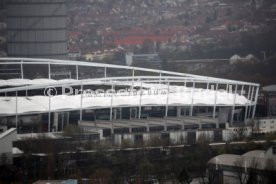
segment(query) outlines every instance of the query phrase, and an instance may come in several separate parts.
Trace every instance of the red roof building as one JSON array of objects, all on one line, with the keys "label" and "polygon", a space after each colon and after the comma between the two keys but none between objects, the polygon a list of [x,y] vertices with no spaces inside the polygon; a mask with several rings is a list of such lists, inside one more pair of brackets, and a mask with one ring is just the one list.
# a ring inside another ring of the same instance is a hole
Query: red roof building
[{"label": "red roof building", "polygon": [[164,42],[168,42],[171,37],[172,36],[162,36],[151,35],[147,36],[130,36],[120,39],[115,40],[114,43],[116,46],[123,45],[141,45],[145,43],[147,41],[153,42],[157,42],[161,43]]}]

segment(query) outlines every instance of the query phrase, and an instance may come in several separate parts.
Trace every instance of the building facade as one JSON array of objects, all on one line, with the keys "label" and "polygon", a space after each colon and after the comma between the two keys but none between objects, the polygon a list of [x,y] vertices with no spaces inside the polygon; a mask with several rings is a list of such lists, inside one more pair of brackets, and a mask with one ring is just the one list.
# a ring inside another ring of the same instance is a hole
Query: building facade
[{"label": "building facade", "polygon": [[11,164],[13,160],[12,157],[12,151],[13,149],[12,142],[16,140],[17,138],[17,133],[16,128],[12,128],[0,134],[0,165],[5,164]]},{"label": "building facade", "polygon": [[8,45],[8,55],[11,57],[30,57],[49,58],[62,59],[67,58],[67,44],[66,21],[66,9],[65,0],[7,0],[7,13]]}]

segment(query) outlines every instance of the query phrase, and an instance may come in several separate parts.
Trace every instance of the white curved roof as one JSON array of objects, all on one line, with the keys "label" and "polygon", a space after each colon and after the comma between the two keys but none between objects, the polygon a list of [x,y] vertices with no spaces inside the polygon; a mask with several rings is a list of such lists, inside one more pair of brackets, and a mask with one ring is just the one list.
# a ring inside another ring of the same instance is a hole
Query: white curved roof
[{"label": "white curved roof", "polygon": [[[147,89],[143,91],[144,94],[140,96],[141,91],[139,89],[136,94],[119,93],[113,96],[104,96],[104,94],[96,95],[98,96],[88,94],[81,97],[81,95],[62,95],[54,96],[50,98],[46,96],[20,97],[17,97],[18,104],[17,113],[40,112],[48,112],[49,108],[49,99],[50,101],[50,110],[53,111],[74,109],[78,109],[82,108],[86,109],[105,108],[113,107],[132,106],[139,106],[140,104],[143,106],[165,106],[168,101],[168,105],[195,105],[214,105],[215,103],[218,105],[232,106],[235,96],[234,94],[230,94],[225,91],[218,91],[202,89],[195,89],[192,96],[192,88],[180,87],[174,87],[170,86],[170,92],[168,96],[165,88],[161,91],[155,91],[155,87],[154,84],[152,90]],[[16,114],[16,97],[4,97],[0,97],[0,110],[1,114]],[[236,95],[235,105],[242,105],[249,104],[252,102],[240,95]],[[175,92],[171,90],[175,88]]]},{"label": "white curved roof", "polygon": [[218,166],[222,165],[236,167],[245,167],[249,168],[252,167],[260,169],[266,169],[271,170],[269,169],[275,170],[275,168],[271,167],[267,167],[270,165],[267,163],[272,163],[276,161],[276,158],[274,157],[270,157],[264,154],[266,152],[263,150],[255,150],[246,153],[242,155],[229,154],[225,154],[219,155],[214,157],[208,161],[208,164],[214,164]]},{"label": "white curved roof", "polygon": [[242,158],[242,156],[233,154],[221,154],[223,155],[219,155],[214,157],[208,161],[208,164],[217,164],[222,165],[235,166],[235,162],[240,159]]},{"label": "white curved roof", "polygon": [[276,84],[272,85],[265,86],[264,85],[263,90],[269,92],[275,92],[276,90]]},{"label": "white curved roof", "polygon": [[243,155],[243,156],[250,157],[254,157],[261,158],[265,157],[265,150],[252,150],[254,151],[250,151],[244,154]]}]

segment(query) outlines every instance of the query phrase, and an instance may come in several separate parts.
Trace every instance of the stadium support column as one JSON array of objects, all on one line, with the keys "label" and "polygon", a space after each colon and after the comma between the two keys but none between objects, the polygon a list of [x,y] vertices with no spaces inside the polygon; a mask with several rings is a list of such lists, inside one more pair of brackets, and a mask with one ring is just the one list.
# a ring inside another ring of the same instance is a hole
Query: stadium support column
[{"label": "stadium support column", "polygon": [[162,72],[160,70],[159,77],[159,84],[161,84]]},{"label": "stadium support column", "polygon": [[68,111],[67,114],[67,120],[66,125],[69,125],[70,121],[70,111]]},{"label": "stadium support column", "polygon": [[253,86],[250,99],[251,102],[249,103],[251,103],[249,107],[248,119],[249,118],[251,117],[249,116],[253,114],[251,114],[252,112],[252,104],[254,93],[254,89],[255,91],[257,87],[255,87]]},{"label": "stadium support column", "polygon": [[115,119],[116,121],[117,117],[117,111],[118,111],[115,107],[113,111],[114,111],[114,114],[113,119]]},{"label": "stadium support column", "polygon": [[193,86],[191,92],[191,103],[189,115],[190,116],[194,115],[193,114],[193,109],[194,97],[194,93],[195,83],[193,80]]},{"label": "stadium support column", "polygon": [[252,117],[252,120],[255,116],[257,102],[259,90],[259,86],[256,87],[256,92],[254,101],[254,105],[252,115],[251,119]]},{"label": "stadium support column", "polygon": [[217,99],[217,95],[218,87],[218,83],[216,83],[215,91],[214,96],[214,100],[213,113],[213,117],[214,119],[216,115],[216,111]]},{"label": "stadium support column", "polygon": [[108,68],[104,67],[104,78],[107,78],[107,69]]},{"label": "stadium support column", "polygon": [[51,66],[49,62],[48,65],[48,78],[51,79]]},{"label": "stadium support column", "polygon": [[83,111],[82,113],[83,109],[83,106],[82,108],[83,104],[83,85],[81,82],[81,94],[80,99],[81,97],[80,102],[80,117],[79,122],[83,121],[82,120],[82,115]]},{"label": "stadium support column", "polygon": [[132,125],[131,121],[128,121],[128,125],[129,133],[132,133]]},{"label": "stadium support column", "polygon": [[184,86],[186,89],[187,80],[185,78],[184,82]]},{"label": "stadium support column", "polygon": [[167,86],[167,95],[166,104],[165,117],[169,116],[168,115],[168,110],[169,96],[169,87],[170,83],[168,81]]},{"label": "stadium support column", "polygon": [[112,120],[111,122],[111,133],[113,136],[114,132],[114,124]]},{"label": "stadium support column", "polygon": [[134,108],[134,118],[137,118],[138,116],[137,108]]},{"label": "stadium support column", "polygon": [[24,79],[24,75],[23,66],[23,62],[22,60],[20,65],[21,69],[21,78]]},{"label": "stadium support column", "polygon": [[136,70],[132,69],[132,84],[131,89],[133,93],[134,83],[135,71]]},{"label": "stadium support column", "polygon": [[141,81],[140,88],[140,93],[139,106],[138,119],[142,118],[141,117],[141,111],[142,97],[143,91],[142,87],[142,83]]},{"label": "stadium support column", "polygon": [[79,68],[77,64],[76,67],[76,80],[79,80]]},{"label": "stadium support column", "polygon": [[48,132],[51,132],[50,128],[51,130],[51,96],[49,96],[49,101],[47,102],[49,103],[48,106],[49,104],[48,109],[49,107],[48,112]]},{"label": "stadium support column", "polygon": [[241,90],[240,95],[243,95],[244,87],[244,86],[243,84]]},{"label": "stadium support column", "polygon": [[64,112],[62,112],[62,114],[61,119],[62,117],[61,124],[61,131],[65,130],[64,129]]},{"label": "stadium support column", "polygon": [[[247,119],[248,109],[248,103],[246,103],[245,112],[244,123]],[[253,86],[249,86],[249,90],[247,96],[247,100],[249,100],[250,95],[252,87]]]},{"label": "stadium support column", "polygon": [[[244,93],[244,86],[243,84],[240,92],[241,97]],[[240,120],[240,115],[239,118]],[[241,119],[242,119],[242,118],[241,117]]]},{"label": "stadium support column", "polygon": [[135,69],[132,69],[132,77],[134,81],[135,73]]},{"label": "stadium support column", "polygon": [[120,111],[119,118],[122,119],[122,107],[119,108]]},{"label": "stadium support column", "polygon": [[177,112],[177,116],[178,118],[181,117],[181,106],[177,106],[176,108]]},{"label": "stadium support column", "polygon": [[[227,82],[226,87],[226,92],[229,92],[229,84]],[[231,87],[231,89],[232,89],[232,88]]]},{"label": "stadium support column", "polygon": [[111,98],[110,111],[110,121],[112,121],[113,117],[112,118],[113,108],[113,97],[114,93],[113,95],[114,90],[114,86],[112,83],[112,88],[111,92],[112,90],[111,94]]},{"label": "stadium support column", "polygon": [[[19,129],[18,128],[18,93],[19,92],[15,91],[16,95],[16,107],[15,111],[16,109],[16,114],[15,119],[16,129]],[[17,131],[18,131],[19,130],[17,130]]]},{"label": "stadium support column", "polygon": [[237,85],[236,83],[235,87],[235,91],[234,94],[235,92],[234,96],[232,108],[231,119],[230,123],[232,127],[234,118],[235,110],[236,96],[238,86]]},{"label": "stadium support column", "polygon": [[53,123],[54,131],[57,132],[58,130],[58,119],[59,113],[58,112],[54,112],[53,115]]},{"label": "stadium support column", "polygon": [[[186,78],[184,81],[184,87],[183,85],[184,88],[183,93],[187,92],[186,91]],[[183,109],[184,113],[183,111],[185,117],[186,115],[186,106],[184,106],[184,111]]]},{"label": "stadium support column", "polygon": [[149,123],[149,117],[147,116],[145,120],[146,133],[147,132],[151,131],[150,130]]}]

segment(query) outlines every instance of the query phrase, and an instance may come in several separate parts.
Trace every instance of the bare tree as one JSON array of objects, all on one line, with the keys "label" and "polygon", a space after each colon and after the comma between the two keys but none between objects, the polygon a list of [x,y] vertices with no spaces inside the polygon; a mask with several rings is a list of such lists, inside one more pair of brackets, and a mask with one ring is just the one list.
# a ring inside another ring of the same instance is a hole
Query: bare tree
[{"label": "bare tree", "polygon": [[4,165],[4,166],[8,164],[8,156],[4,153],[2,153],[0,157],[0,165]]},{"label": "bare tree", "polygon": [[178,181],[182,184],[187,184],[191,183],[192,180],[187,171],[184,167],[180,173],[179,173],[178,177]]},{"label": "bare tree", "polygon": [[260,178],[260,183],[269,184],[274,184],[276,180],[276,165],[273,159],[267,159],[263,174]]},{"label": "bare tree", "polygon": [[238,158],[240,159],[236,159],[234,163],[235,167],[235,170],[240,184],[246,184],[246,180],[245,167],[244,168],[245,162],[243,158]]},{"label": "bare tree", "polygon": [[112,182],[112,171],[109,169],[104,168],[100,168],[96,170],[90,178],[91,179],[91,183],[100,184],[108,184]]},{"label": "bare tree", "polygon": [[247,176],[248,174],[247,184],[257,184],[259,183],[258,176],[260,175],[259,168],[259,163],[258,159],[254,157],[251,161],[251,162],[248,168],[248,172]]},{"label": "bare tree", "polygon": [[137,172],[141,177],[142,181],[145,182],[148,176],[153,173],[154,169],[154,167],[152,163],[147,159],[142,159],[144,160],[141,160],[140,164],[136,166]]},{"label": "bare tree", "polygon": [[252,158],[248,164],[248,161],[246,160],[243,159],[245,158],[239,158],[234,162],[235,166],[235,168],[240,184],[259,184],[258,175],[260,175],[259,170],[259,162],[257,158]]},{"label": "bare tree", "polygon": [[201,145],[208,144],[210,143],[210,138],[204,133],[203,133],[199,135],[197,141],[197,143]]},{"label": "bare tree", "polygon": [[201,177],[201,181],[203,184],[205,183],[206,173],[206,166],[207,168],[206,162],[207,164],[208,160],[212,158],[212,155],[209,144],[209,137],[205,134],[201,134],[198,138],[197,142],[198,144],[198,149],[193,154],[197,156],[197,165],[199,173]]}]

